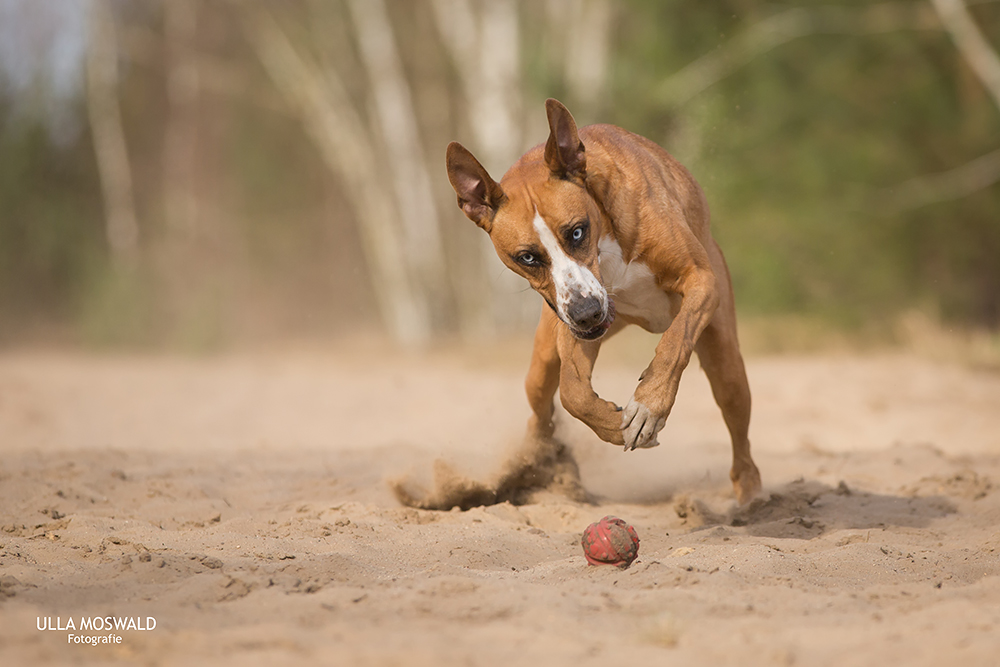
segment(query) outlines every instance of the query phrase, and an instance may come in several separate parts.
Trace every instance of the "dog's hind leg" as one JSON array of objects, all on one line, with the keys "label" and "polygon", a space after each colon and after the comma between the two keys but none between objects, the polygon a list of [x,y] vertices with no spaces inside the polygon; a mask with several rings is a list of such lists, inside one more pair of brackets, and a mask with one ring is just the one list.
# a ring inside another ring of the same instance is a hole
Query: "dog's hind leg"
[{"label": "dog's hind leg", "polygon": [[736,328],[736,322],[732,296],[730,292],[724,296],[713,319],[703,332],[696,345],[696,350],[702,367],[710,382],[714,397],[721,410],[732,439],[733,462],[730,474],[738,502],[745,505],[761,490],[760,474],[751,456],[748,434],[751,406],[751,397],[743,360],[739,350]]}]

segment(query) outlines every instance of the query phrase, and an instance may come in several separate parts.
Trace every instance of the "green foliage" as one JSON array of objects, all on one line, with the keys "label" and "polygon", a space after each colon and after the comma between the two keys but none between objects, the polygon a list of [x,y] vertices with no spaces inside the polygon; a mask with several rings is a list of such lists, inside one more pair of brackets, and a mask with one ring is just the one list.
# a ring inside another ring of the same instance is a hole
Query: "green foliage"
[{"label": "green foliage", "polygon": [[[847,325],[893,317],[902,309],[929,303],[951,319],[997,326],[1000,318],[1000,184],[958,200],[887,215],[877,207],[886,189],[914,177],[955,168],[1000,146],[1000,113],[969,71],[944,31],[905,31],[863,36],[810,34],[762,54],[678,109],[650,103],[648,93],[669,75],[724,44],[728,38],[780,8],[760,2],[666,3],[634,0],[621,12],[615,68],[613,121],[658,140],[685,162],[703,184],[712,206],[715,232],[727,253],[741,308],[753,314],[798,313],[825,316]],[[987,35],[1000,36],[1000,6],[977,6],[977,19]]]},{"label": "green foliage", "polygon": [[148,277],[131,271],[118,269],[103,262],[95,262],[87,276],[83,279],[77,302],[75,323],[78,332],[83,341],[92,346],[102,348],[142,346],[149,343],[155,336],[155,319],[153,309],[155,293]]}]

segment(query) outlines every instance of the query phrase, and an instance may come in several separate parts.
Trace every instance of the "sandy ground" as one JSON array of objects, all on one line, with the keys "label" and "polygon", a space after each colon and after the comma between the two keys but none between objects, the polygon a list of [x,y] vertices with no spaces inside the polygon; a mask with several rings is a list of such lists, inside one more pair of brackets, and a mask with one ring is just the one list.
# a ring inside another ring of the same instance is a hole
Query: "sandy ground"
[{"label": "sandy ground", "polygon": [[[494,356],[445,351],[417,356],[364,351],[239,355],[205,359],[24,353],[0,354],[0,665],[139,663],[151,665],[221,664],[482,665],[997,665],[1000,651],[1000,375],[899,356],[818,356],[751,359],[748,366],[755,402],[752,440],[767,492],[748,508],[736,509],[728,480],[728,439],[704,377],[693,363],[657,450],[621,453],[563,414],[560,437],[572,445],[593,505],[542,492],[530,503],[442,513],[400,507],[386,481],[403,475],[426,485],[436,457],[473,476],[489,474],[521,433],[528,412],[521,388],[528,350],[519,347]],[[583,528],[609,513],[630,521],[641,536],[639,560],[626,570],[586,565],[579,542]],[[155,629],[121,631],[121,645],[71,645],[66,620],[106,616],[154,618]],[[600,363],[595,384],[602,395],[623,404],[631,393],[644,354],[623,352]]]}]

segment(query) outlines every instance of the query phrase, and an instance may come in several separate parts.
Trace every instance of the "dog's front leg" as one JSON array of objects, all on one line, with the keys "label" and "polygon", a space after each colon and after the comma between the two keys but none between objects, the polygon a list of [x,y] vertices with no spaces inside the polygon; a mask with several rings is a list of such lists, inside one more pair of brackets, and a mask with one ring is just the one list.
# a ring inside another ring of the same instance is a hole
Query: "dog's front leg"
[{"label": "dog's front leg", "polygon": [[714,273],[708,268],[693,268],[680,283],[677,290],[681,297],[681,305],[673,321],[657,345],[653,360],[641,375],[639,384],[623,411],[620,425],[625,450],[655,446],[657,433],[663,428],[674,403],[681,375],[689,362],[694,346],[711,319],[719,304],[719,296]]},{"label": "dog's front leg", "polygon": [[562,325],[552,310],[546,307],[542,309],[539,325],[536,330],[532,356],[525,382],[525,390],[532,413],[528,426],[528,438],[546,439],[553,435],[555,427],[553,420],[554,407],[553,400],[560,381],[560,361],[557,342],[559,329]]},{"label": "dog's front leg", "polygon": [[602,399],[597,395],[592,386],[592,371],[601,345],[600,341],[585,341],[575,338],[566,326],[560,326],[558,333],[558,349],[561,362],[559,388],[562,405],[569,413],[586,424],[603,440],[612,444],[624,445],[621,423],[621,408],[613,403]]}]

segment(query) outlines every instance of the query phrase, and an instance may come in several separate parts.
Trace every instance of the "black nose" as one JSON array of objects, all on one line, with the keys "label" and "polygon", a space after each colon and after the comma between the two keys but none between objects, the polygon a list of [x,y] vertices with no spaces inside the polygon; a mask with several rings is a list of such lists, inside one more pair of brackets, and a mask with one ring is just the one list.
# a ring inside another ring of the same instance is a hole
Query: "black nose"
[{"label": "black nose", "polygon": [[603,314],[600,302],[597,298],[592,296],[575,300],[568,305],[567,314],[572,321],[573,325],[579,329],[584,331],[592,329],[602,322]]}]

